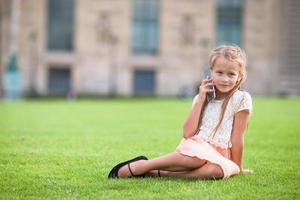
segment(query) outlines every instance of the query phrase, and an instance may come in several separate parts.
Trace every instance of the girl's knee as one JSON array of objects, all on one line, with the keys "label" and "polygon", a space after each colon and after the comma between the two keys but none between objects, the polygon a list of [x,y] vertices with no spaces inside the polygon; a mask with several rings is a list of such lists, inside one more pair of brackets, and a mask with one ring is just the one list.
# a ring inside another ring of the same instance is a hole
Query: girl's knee
[{"label": "girl's knee", "polygon": [[218,165],[216,164],[208,163],[208,165],[207,163],[209,170],[211,174],[211,178],[222,178],[224,175],[222,168]]}]

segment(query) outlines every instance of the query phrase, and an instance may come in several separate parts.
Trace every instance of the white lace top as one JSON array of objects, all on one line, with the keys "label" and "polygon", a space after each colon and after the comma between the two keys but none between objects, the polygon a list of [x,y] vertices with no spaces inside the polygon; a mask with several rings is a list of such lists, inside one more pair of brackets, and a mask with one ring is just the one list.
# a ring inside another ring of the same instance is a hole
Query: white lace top
[{"label": "white lace top", "polygon": [[[223,103],[223,100],[214,100],[210,101],[204,111],[203,119],[202,124],[198,133],[196,136],[216,146],[226,149],[232,147],[231,140],[231,135],[233,124],[234,114],[240,111],[247,109],[249,110],[251,115],[252,109],[252,100],[250,94],[244,91],[237,90],[233,95],[229,101],[221,124],[219,128],[215,134],[213,132],[215,128],[219,121],[222,103]],[[199,95],[195,95],[193,102],[193,107],[195,103]]]}]

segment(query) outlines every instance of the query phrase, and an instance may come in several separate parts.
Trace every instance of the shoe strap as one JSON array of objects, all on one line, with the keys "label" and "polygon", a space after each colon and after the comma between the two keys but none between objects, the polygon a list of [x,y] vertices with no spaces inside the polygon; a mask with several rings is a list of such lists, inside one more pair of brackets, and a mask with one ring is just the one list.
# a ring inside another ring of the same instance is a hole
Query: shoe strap
[{"label": "shoe strap", "polygon": [[158,170],[158,177],[161,177],[160,170]]},{"label": "shoe strap", "polygon": [[131,169],[130,164],[129,162],[128,164],[128,168],[131,175],[131,176],[135,177],[137,175],[134,175]]}]

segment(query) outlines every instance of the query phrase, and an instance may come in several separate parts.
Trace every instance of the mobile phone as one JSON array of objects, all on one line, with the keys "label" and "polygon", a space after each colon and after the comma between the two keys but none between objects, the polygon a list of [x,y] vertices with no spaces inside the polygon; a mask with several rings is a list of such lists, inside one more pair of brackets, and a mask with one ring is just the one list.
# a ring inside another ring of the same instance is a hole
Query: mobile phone
[{"label": "mobile phone", "polygon": [[[212,86],[210,89],[211,89],[214,91],[207,93],[206,97],[207,95],[207,101],[210,102],[210,101],[215,99],[216,97],[215,88],[213,84]],[[206,79],[211,79],[211,72],[210,70],[206,70],[205,73]],[[212,80],[210,81],[213,83]]]}]

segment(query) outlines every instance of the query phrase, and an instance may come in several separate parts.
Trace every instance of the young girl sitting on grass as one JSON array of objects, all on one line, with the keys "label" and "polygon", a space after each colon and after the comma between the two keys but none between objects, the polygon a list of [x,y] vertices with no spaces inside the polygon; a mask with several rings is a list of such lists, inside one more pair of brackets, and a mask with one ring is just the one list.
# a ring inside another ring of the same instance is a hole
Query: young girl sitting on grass
[{"label": "young girl sitting on grass", "polygon": [[130,160],[121,163],[115,166],[110,172],[108,176],[110,178],[143,177],[148,176],[171,177],[209,179],[228,178],[239,173],[251,173],[251,170],[244,170],[243,164],[244,135],[252,109],[252,102],[250,94],[240,90],[242,84],[246,78],[246,58],[245,54],[238,46],[226,45],[222,45],[212,51],[209,60],[211,72],[211,79],[204,79],[200,85],[198,93],[193,100],[192,109],[187,118],[184,124],[183,131],[183,139],[175,151],[169,154],[152,159],[143,156],[139,156]]}]

